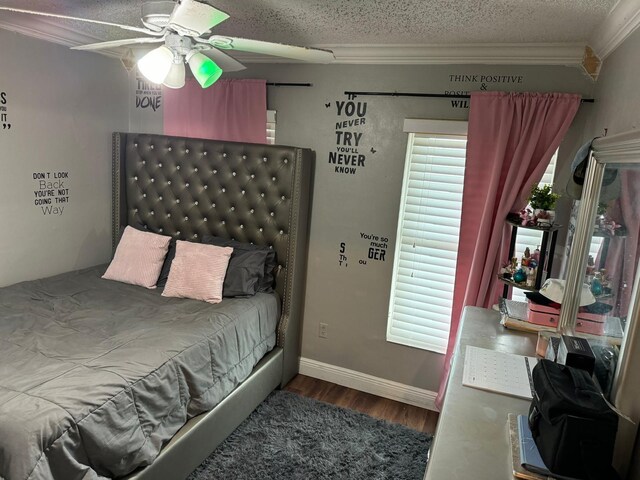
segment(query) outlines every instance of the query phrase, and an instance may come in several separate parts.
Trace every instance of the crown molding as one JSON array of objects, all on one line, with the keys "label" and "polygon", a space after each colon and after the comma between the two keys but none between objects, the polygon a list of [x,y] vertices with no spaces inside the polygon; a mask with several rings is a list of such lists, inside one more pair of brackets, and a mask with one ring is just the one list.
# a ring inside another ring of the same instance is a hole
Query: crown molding
[{"label": "crown molding", "polygon": [[640,25],[640,2],[637,0],[619,0],[605,19],[594,32],[590,41],[590,45],[602,61],[609,55],[631,35]]},{"label": "crown molding", "polygon": [[584,45],[576,44],[463,44],[441,45],[351,45],[347,46],[333,45],[319,46],[334,50],[336,57],[336,63],[366,64],[370,63],[393,64],[482,64],[553,65],[576,65],[580,63],[584,52]]},{"label": "crown molding", "polygon": [[[315,45],[313,47],[328,49],[334,52],[336,64],[386,64],[390,65],[445,64],[537,65],[557,65],[580,66],[584,55],[584,44],[570,43],[524,43],[522,44],[465,44],[431,45],[404,44],[388,45],[368,45],[362,44],[340,45],[331,44]],[[101,40],[66,27],[41,19],[17,22],[11,19],[0,19],[0,27],[9,30],[32,37],[70,47],[85,44],[97,42]],[[233,56],[240,61],[248,63],[301,63],[296,61],[283,58],[239,52],[233,52]],[[119,59],[123,52],[113,49],[96,52]]]},{"label": "crown molding", "polygon": [[[409,45],[405,44],[391,45],[366,45],[358,44],[346,45],[320,44],[312,47],[333,50],[336,60],[332,63],[341,64],[387,64],[391,65],[440,64],[481,64],[504,65],[559,65],[580,66],[584,55],[584,44],[532,43],[528,44],[462,44],[440,45]],[[238,52],[233,52],[234,57],[243,62],[250,63],[294,63],[290,60]]]},{"label": "crown molding", "polygon": [[[0,18],[0,28],[34,38],[70,47],[99,42],[101,39],[79,32],[70,28],[41,19],[18,22],[14,20],[5,18]],[[122,56],[122,52],[114,49],[96,51],[96,52],[107,56],[120,59]]]}]

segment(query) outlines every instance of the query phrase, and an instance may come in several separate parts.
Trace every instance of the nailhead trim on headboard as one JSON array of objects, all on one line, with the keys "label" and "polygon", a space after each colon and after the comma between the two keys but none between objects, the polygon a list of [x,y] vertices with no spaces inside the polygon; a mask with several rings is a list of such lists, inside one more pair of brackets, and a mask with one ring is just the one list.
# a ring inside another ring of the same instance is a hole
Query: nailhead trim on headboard
[{"label": "nailhead trim on headboard", "polygon": [[291,303],[293,272],[287,271],[297,255],[297,244],[302,240],[306,249],[306,232],[297,232],[301,193],[301,161],[312,162],[313,151],[293,147],[240,143],[133,133],[115,133],[113,141],[113,244],[115,248],[122,225],[132,225],[183,240],[199,241],[204,235],[209,234],[270,247],[276,250],[279,268],[276,278],[276,289],[283,300],[283,319]]}]

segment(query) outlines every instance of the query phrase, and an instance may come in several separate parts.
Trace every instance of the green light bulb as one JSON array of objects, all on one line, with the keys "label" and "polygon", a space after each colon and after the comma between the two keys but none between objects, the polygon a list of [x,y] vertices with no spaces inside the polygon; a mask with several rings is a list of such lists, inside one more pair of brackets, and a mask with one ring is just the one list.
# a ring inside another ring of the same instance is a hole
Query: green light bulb
[{"label": "green light bulb", "polygon": [[224,71],[212,60],[199,52],[194,52],[189,54],[187,60],[196,79],[203,88],[207,88],[217,81]]},{"label": "green light bulb", "polygon": [[214,62],[211,59],[210,62],[205,62],[201,67],[201,72],[202,76],[207,78],[202,84],[202,88],[207,88],[217,81],[223,73],[222,69]]}]

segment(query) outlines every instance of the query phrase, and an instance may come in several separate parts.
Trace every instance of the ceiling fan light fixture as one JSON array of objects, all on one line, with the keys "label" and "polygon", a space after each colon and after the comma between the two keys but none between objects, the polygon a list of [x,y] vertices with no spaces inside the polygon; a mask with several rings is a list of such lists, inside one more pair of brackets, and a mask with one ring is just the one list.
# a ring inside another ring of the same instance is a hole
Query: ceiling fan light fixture
[{"label": "ceiling fan light fixture", "polygon": [[223,72],[223,71],[213,60],[194,49],[187,54],[186,59],[194,76],[202,88],[207,88],[213,84],[219,79]]},{"label": "ceiling fan light fixture", "polygon": [[161,84],[165,81],[173,65],[174,53],[167,47],[163,45],[149,52],[140,59],[137,64],[139,70],[145,78],[154,83]]},{"label": "ceiling fan light fixture", "polygon": [[155,0],[153,1],[144,2],[141,7],[141,17],[142,23],[150,29],[156,31],[162,31],[168,24],[169,19],[176,5],[174,1],[170,0],[162,1]]},{"label": "ceiling fan light fixture", "polygon": [[[105,21],[30,10],[0,5],[0,12],[12,12],[100,25],[141,33],[147,36],[104,41],[70,47],[75,50],[94,51],[148,44],[157,44],[164,45],[147,53],[137,62],[130,55],[122,60],[125,67],[132,68],[137,63],[140,72],[146,79],[156,84],[164,83],[171,70],[180,68],[172,66],[185,57],[194,75],[203,88],[207,88],[218,80],[223,72],[233,72],[243,70],[244,66],[234,58],[223,51],[242,52],[280,57],[314,63],[330,63],[336,60],[332,51],[213,34],[212,29],[229,18],[228,14],[210,5],[208,0],[142,0],[141,18],[144,28]],[[179,86],[182,71],[176,70],[167,83]]]},{"label": "ceiling fan light fixture", "polygon": [[219,10],[204,2],[193,0],[180,0],[176,5],[169,18],[168,23],[171,29],[182,35],[197,37],[205,34],[218,24],[229,18],[229,15],[224,12]]},{"label": "ceiling fan light fixture", "polygon": [[163,85],[169,88],[176,89],[182,88],[185,84],[185,68],[184,64],[180,58],[180,62],[173,64],[168,74],[163,83]]}]

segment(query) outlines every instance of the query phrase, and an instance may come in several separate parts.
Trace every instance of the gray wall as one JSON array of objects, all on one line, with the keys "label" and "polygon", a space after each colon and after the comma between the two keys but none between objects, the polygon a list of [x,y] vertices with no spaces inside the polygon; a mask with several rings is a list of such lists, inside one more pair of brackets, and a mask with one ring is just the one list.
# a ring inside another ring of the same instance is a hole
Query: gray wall
[{"label": "gray wall", "polygon": [[[119,61],[98,55],[71,51],[65,47],[0,30],[0,44],[2,48],[0,71],[0,104],[0,152],[2,169],[0,175],[0,214],[4,233],[0,239],[0,286],[46,276],[109,261],[111,248],[110,223],[111,201],[111,132],[128,126],[126,95],[128,87],[126,74]],[[36,199],[52,203],[35,206]],[[35,179],[34,174],[45,174],[45,179]]]},{"label": "gray wall", "polygon": [[[312,82],[313,88],[268,87],[268,108],[277,110],[277,143],[308,147],[316,150],[317,160],[315,174],[302,350],[303,357],[429,390],[437,390],[442,369],[443,355],[387,342],[385,337],[400,195],[407,140],[407,135],[402,131],[404,118],[420,118],[466,120],[469,109],[453,107],[450,99],[395,98],[363,96],[355,99],[362,111],[366,102],[365,122],[342,130],[359,134],[359,145],[345,146],[365,156],[363,166],[355,166],[355,173],[336,173],[336,165],[329,162],[330,154],[337,152],[336,122],[358,118],[338,114],[337,102],[349,101],[343,93],[348,90],[423,92],[468,91],[486,88],[490,90],[579,92],[589,97],[594,84],[577,69],[564,67],[436,66],[270,65],[249,65],[242,76],[267,79],[272,82]],[[160,131],[162,113],[136,107],[135,100],[130,98],[132,130]],[[362,233],[388,238],[384,261],[368,258],[370,241],[361,237]],[[318,338],[320,322],[328,323],[328,338]],[[483,75],[508,77],[487,82]],[[342,242],[347,260],[340,264]],[[475,79],[455,78],[460,75],[476,75]],[[132,76],[131,86],[135,89],[136,81]]]},{"label": "gray wall", "polygon": [[[637,80],[640,76],[640,64],[638,60],[640,53],[640,29],[633,33],[617,50],[606,59],[599,79],[597,83],[596,96],[598,102],[585,132],[585,138],[591,138],[604,135],[604,129],[608,130],[607,135],[613,135],[625,132],[640,127],[640,93]],[[616,403],[637,422],[640,421],[640,383],[627,381],[621,389]],[[630,361],[630,373],[627,378],[637,378],[637,373],[640,369],[640,344],[635,343],[627,346],[626,354]],[[636,463],[634,472],[630,474],[629,479],[640,479],[640,442],[636,442]],[[640,326],[636,318],[636,332]]]},{"label": "gray wall", "polygon": [[[314,190],[302,355],[307,358],[429,390],[437,390],[442,369],[443,355],[387,342],[385,338],[396,232],[407,137],[402,131],[404,118],[467,119],[468,109],[452,107],[451,100],[389,97],[358,97],[355,101],[367,102],[366,124],[350,130],[361,133],[359,153],[366,154],[365,167],[358,169],[355,175],[335,173],[335,166],[329,163],[329,154],[336,150],[337,101],[346,101],[344,90],[419,92],[435,92],[476,90],[486,86],[491,90],[580,92],[589,95],[593,84],[577,70],[570,68],[459,66],[262,66],[252,65],[247,74],[272,81],[313,82],[314,88],[269,88],[269,107],[278,110],[277,142],[312,147],[317,154]],[[385,262],[367,259],[369,242],[360,238],[362,232],[389,238]],[[493,83],[479,81],[482,75],[499,75],[522,76],[522,83]],[[452,82],[450,75],[478,75],[476,82]],[[338,263],[341,242],[346,243],[347,268]],[[328,324],[328,339],[318,337],[318,325],[321,321]]]},{"label": "gray wall", "polygon": [[598,100],[588,125],[587,137],[600,136],[604,135],[604,129],[608,129],[607,135],[612,135],[640,127],[640,93],[637,80],[640,75],[640,64],[637,60],[640,53],[640,30],[637,30],[605,60],[601,73],[597,82],[595,95]]}]

